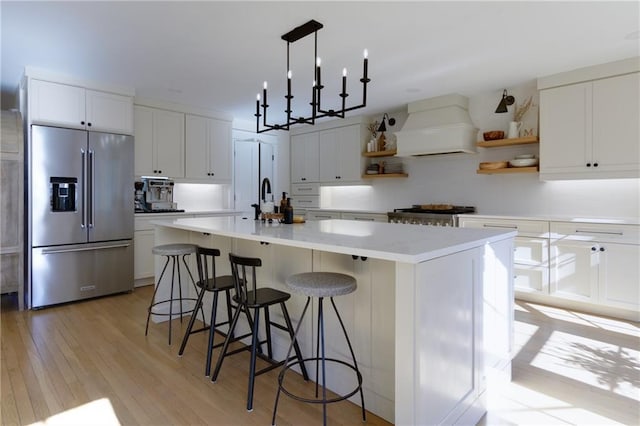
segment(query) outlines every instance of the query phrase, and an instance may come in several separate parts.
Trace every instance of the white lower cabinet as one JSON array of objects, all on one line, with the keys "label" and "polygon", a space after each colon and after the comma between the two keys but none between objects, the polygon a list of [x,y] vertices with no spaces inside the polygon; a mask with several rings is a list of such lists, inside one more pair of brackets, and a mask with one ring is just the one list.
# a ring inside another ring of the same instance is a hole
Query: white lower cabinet
[{"label": "white lower cabinet", "polygon": [[516,230],[519,235],[515,238],[514,257],[514,287],[516,291],[529,293],[548,294],[549,290],[549,223],[545,221],[539,221],[515,219],[492,219],[461,216],[459,227]]},{"label": "white lower cabinet", "polygon": [[640,310],[640,271],[637,263],[640,258],[640,226],[632,225],[580,224],[568,222],[551,222],[551,281],[550,292],[552,296],[587,302],[609,307],[627,309],[636,311]]},{"label": "white lower cabinet", "polygon": [[467,217],[461,216],[460,227],[511,229],[519,231],[515,239],[514,260],[514,286],[517,298],[539,302],[560,305],[627,319],[640,320],[640,268],[638,264],[640,257],[640,226],[629,224],[615,224],[580,222],[569,222],[507,218]]},{"label": "white lower cabinet", "polygon": [[361,213],[350,211],[349,212],[334,210],[308,210],[307,215],[307,220],[341,219],[347,220],[368,221],[387,222],[387,215],[384,213],[373,213],[365,212]]}]

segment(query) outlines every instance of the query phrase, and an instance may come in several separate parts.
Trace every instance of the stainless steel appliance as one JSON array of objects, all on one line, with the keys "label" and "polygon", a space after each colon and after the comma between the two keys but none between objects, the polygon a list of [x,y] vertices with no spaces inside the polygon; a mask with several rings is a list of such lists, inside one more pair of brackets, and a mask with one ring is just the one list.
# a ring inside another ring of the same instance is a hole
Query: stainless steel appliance
[{"label": "stainless steel appliance", "polygon": [[177,205],[173,201],[173,197],[174,181],[166,178],[148,178],[142,178],[146,212],[180,212],[185,211],[177,209]]},{"label": "stainless steel appliance", "polygon": [[131,190],[134,180],[133,158],[134,154],[133,136],[32,125],[28,156],[28,204],[27,214],[29,250],[27,264],[27,300],[33,308],[133,290],[133,211],[131,203]]},{"label": "stainless steel appliance", "polygon": [[402,208],[396,209],[392,212],[387,212],[388,222],[392,223],[396,223],[437,226],[449,226],[454,227],[458,226],[458,219],[457,215],[464,214],[475,213],[475,207],[467,206],[456,206],[448,204],[427,204],[423,205],[414,205],[409,208]]}]

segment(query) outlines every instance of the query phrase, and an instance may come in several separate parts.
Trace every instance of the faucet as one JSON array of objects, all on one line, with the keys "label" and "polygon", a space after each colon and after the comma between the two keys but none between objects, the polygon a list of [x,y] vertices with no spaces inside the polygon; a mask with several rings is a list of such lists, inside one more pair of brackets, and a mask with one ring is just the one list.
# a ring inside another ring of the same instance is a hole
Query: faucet
[{"label": "faucet", "polygon": [[[265,177],[262,181],[261,188],[261,200],[266,203],[266,194],[271,194],[271,185],[269,179]],[[266,188],[266,193],[265,191]]]}]

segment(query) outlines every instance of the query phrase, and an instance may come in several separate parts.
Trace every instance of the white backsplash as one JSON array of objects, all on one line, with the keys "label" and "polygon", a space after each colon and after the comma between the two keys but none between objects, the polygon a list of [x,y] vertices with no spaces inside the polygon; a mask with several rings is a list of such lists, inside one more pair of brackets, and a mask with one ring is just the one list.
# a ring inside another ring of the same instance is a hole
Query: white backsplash
[{"label": "white backsplash", "polygon": [[174,189],[174,201],[179,209],[183,209],[186,211],[201,211],[225,209],[230,208],[230,185],[210,184],[202,184],[176,183]]}]

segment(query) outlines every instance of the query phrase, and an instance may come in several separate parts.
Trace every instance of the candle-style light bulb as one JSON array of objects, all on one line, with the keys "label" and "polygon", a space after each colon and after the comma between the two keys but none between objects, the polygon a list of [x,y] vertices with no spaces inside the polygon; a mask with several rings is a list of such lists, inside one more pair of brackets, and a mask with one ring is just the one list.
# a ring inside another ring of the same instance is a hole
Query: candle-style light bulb
[{"label": "candle-style light bulb", "polygon": [[290,69],[287,73],[287,78],[290,79],[292,78],[292,72]]},{"label": "candle-style light bulb", "polygon": [[322,58],[318,57],[316,59],[316,66],[319,67],[321,66],[321,59]]},{"label": "candle-style light bulb", "polygon": [[363,55],[365,60],[366,59],[368,58],[368,50],[366,49],[364,49]]},{"label": "candle-style light bulb", "polygon": [[266,91],[267,87],[267,81],[264,81],[263,85],[263,89],[265,89]]},{"label": "candle-style light bulb", "polygon": [[348,76],[347,75],[347,69],[345,68],[343,68],[342,75],[344,77]]},{"label": "candle-style light bulb", "polygon": [[256,97],[257,101],[260,101],[260,94],[258,93]]}]

